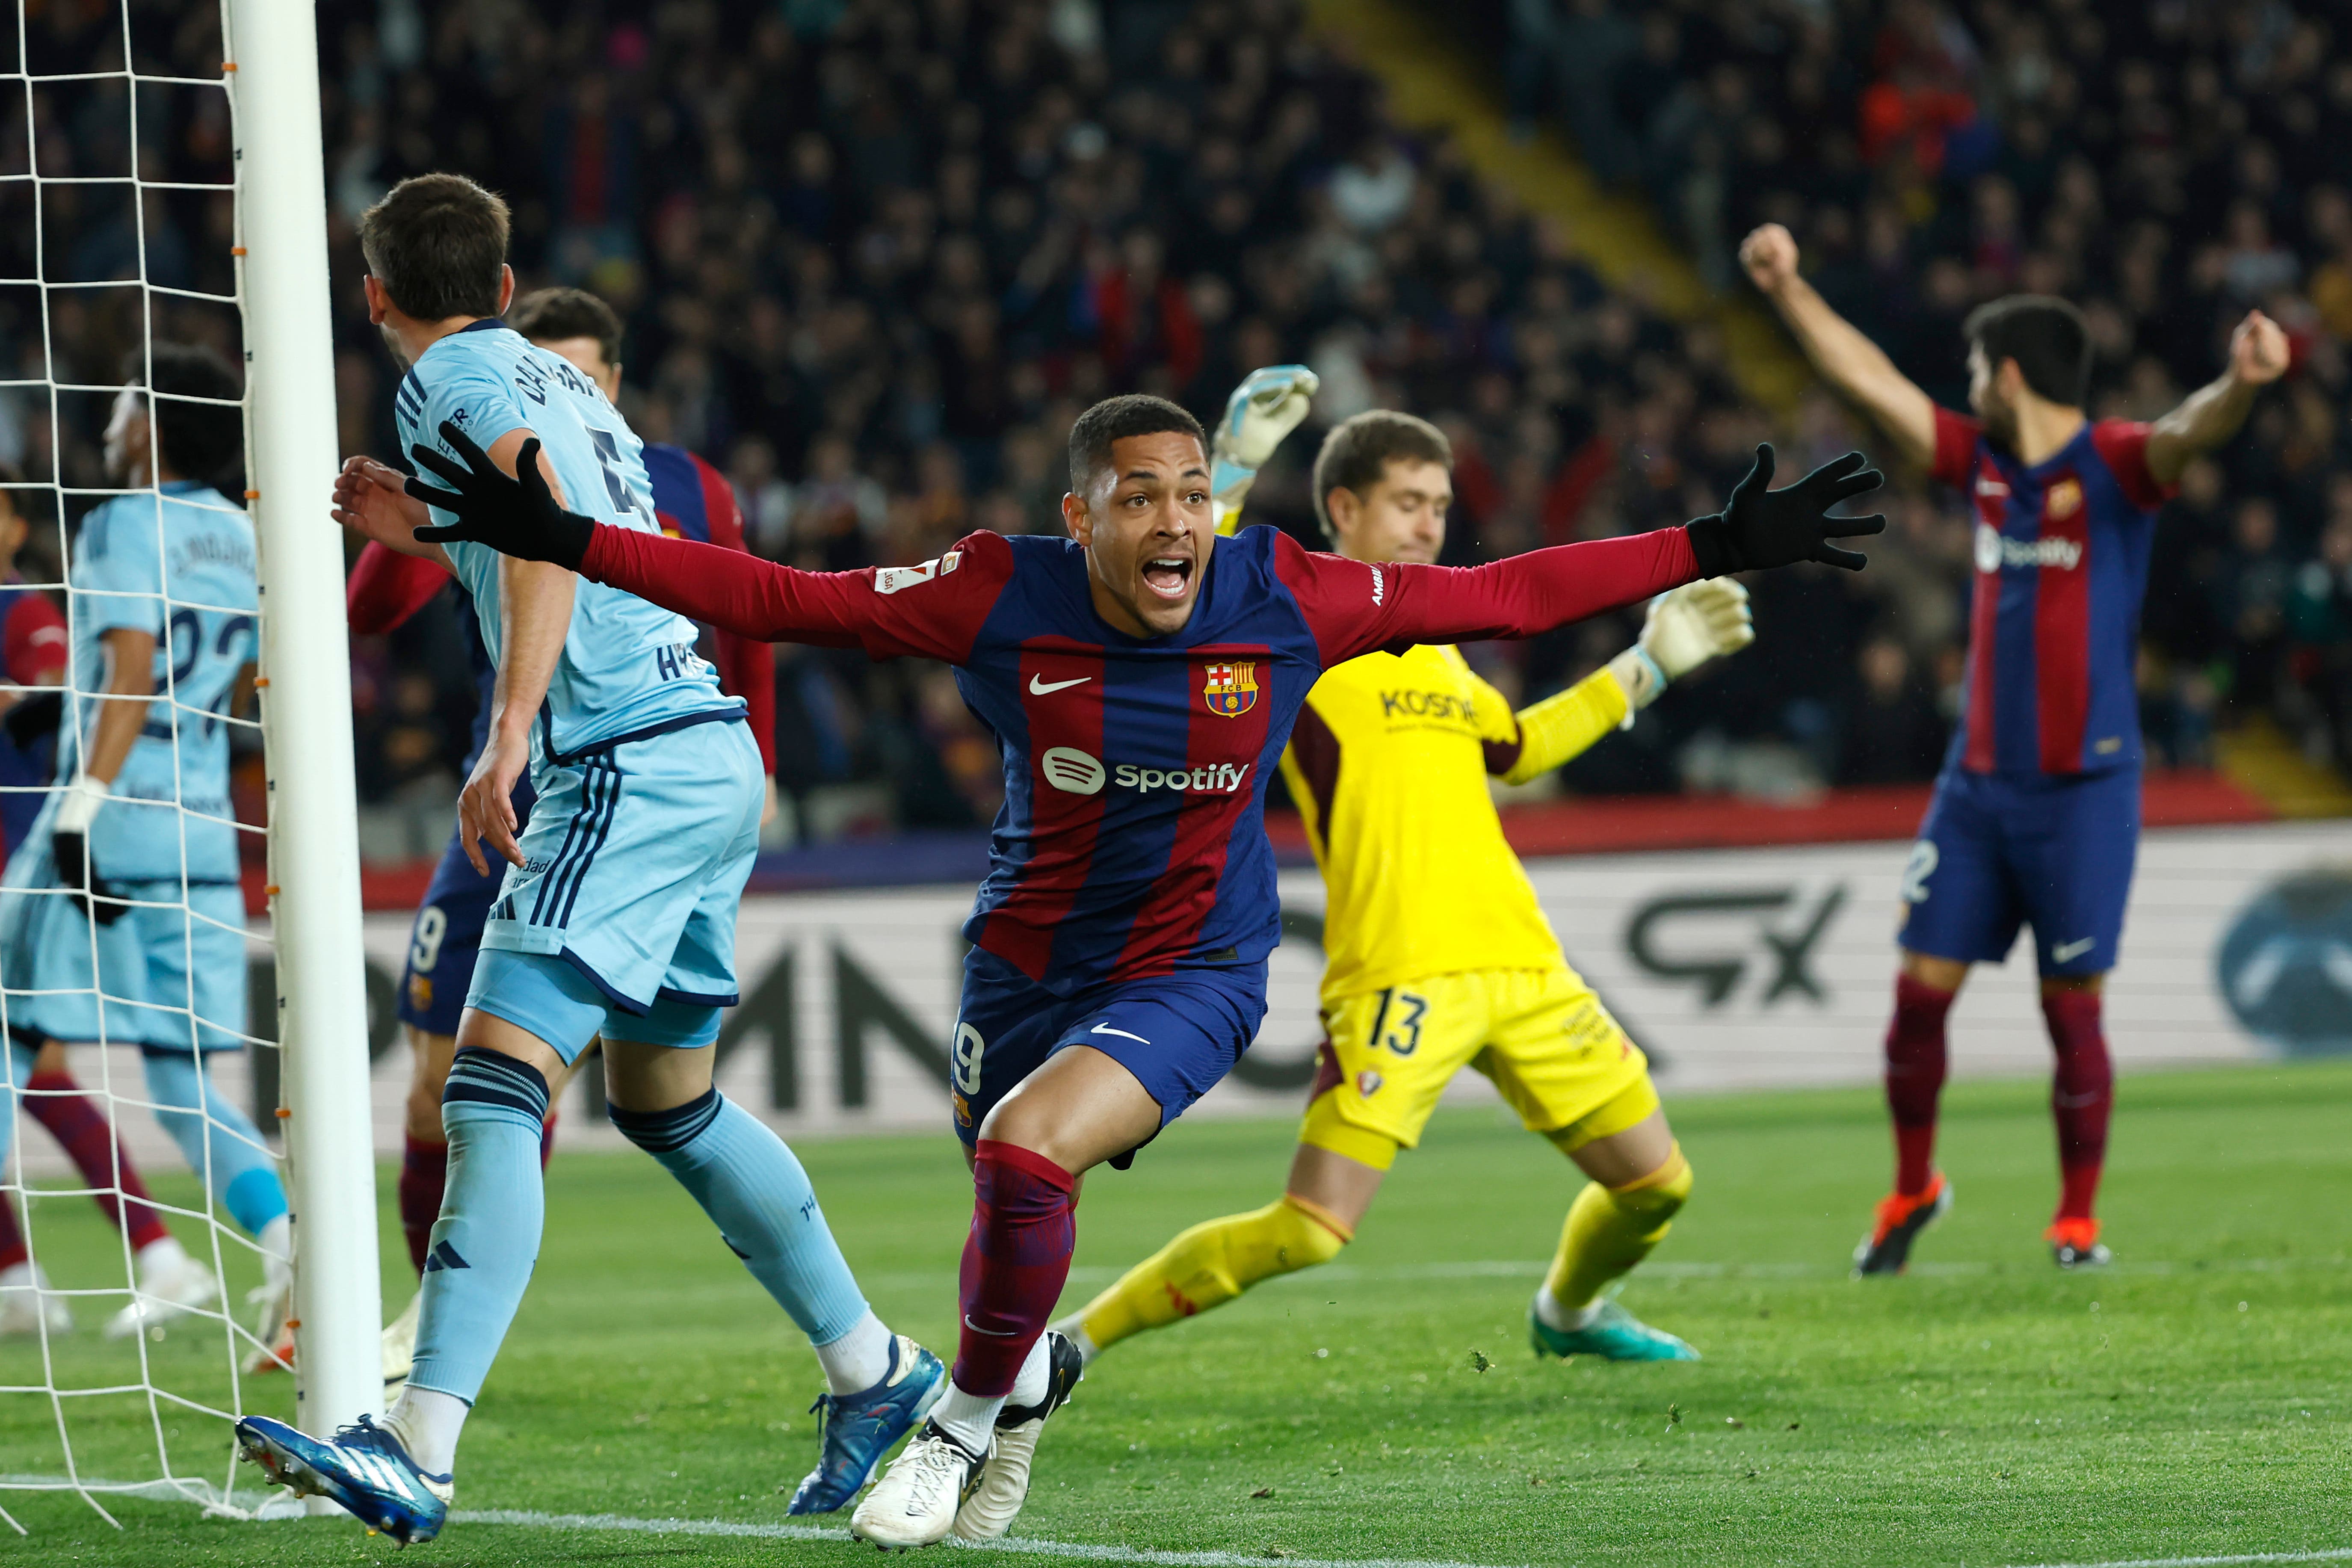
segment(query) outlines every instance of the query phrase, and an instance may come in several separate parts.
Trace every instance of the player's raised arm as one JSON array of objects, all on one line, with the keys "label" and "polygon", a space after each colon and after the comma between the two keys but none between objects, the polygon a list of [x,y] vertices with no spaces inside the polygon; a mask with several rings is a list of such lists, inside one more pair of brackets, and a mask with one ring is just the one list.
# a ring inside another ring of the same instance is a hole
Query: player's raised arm
[{"label": "player's raised arm", "polygon": [[1780,490],[1770,489],[1774,451],[1762,444],[1751,471],[1738,484],[1724,511],[1672,530],[1543,549],[1473,569],[1393,563],[1377,565],[1313,553],[1287,540],[1278,542],[1277,570],[1304,609],[1326,668],[1366,652],[1422,643],[1531,637],[1697,579],[1811,561],[1859,571],[1867,558],[1832,542],[1883,532],[1885,517],[1832,517],[1830,510],[1885,482],[1859,453],[1849,453]]},{"label": "player's raised arm", "polygon": [[2145,454],[2146,467],[2159,485],[2168,487],[2177,482],[2193,457],[2228,442],[2246,419],[2259,388],[2278,379],[2289,366],[2291,354],[2284,331],[2260,310],[2252,310],[2232,332],[2229,367],[2221,376],[2193,393],[2149,427]]},{"label": "player's raised arm", "polygon": [[[917,655],[960,664],[969,657],[982,620],[1011,569],[1011,549],[998,534],[975,533],[938,562],[917,567],[818,574],[780,566],[726,548],[600,523],[563,510],[530,465],[523,464],[521,480],[506,475],[463,431],[445,423],[439,433],[463,466],[420,444],[413,449],[416,461],[452,487],[445,490],[412,479],[411,493],[457,519],[447,526],[418,529],[422,540],[476,542],[520,560],[552,563],[715,627],[763,640],[864,649],[875,658]],[[936,595],[904,592],[937,580],[945,591]]]},{"label": "player's raised arm", "polygon": [[1244,500],[1258,473],[1285,437],[1305,419],[1320,382],[1313,371],[1302,364],[1265,366],[1249,373],[1231,395],[1212,437],[1211,489],[1215,506],[1217,533],[1230,535],[1237,530]]},{"label": "player's raised arm", "polygon": [[1912,461],[1925,468],[1934,460],[1936,434],[1934,404],[1926,393],[1900,372],[1879,346],[1839,315],[1797,271],[1797,245],[1783,225],[1763,224],[1745,238],[1738,256],[1753,284],[1773,302],[1816,370],[1839,391],[1865,409]]}]

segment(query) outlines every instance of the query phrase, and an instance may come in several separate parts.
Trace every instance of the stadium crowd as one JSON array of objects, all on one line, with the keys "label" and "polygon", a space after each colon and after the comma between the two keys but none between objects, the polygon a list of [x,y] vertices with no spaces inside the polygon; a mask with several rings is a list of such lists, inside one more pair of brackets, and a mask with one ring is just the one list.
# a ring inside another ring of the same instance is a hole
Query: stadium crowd
[{"label": "stadium crowd", "polygon": [[[1630,5],[1622,0],[1517,0],[1496,20],[1512,37],[1514,110],[1524,119],[1554,109],[1597,171],[1650,193],[1717,288],[1737,289],[1736,246],[1755,224],[1778,220],[1798,236],[1816,287],[1937,398],[1958,406],[1966,393],[1960,321],[1981,300],[2012,291],[2062,294],[2084,305],[2097,342],[2096,413],[2153,418],[2218,370],[2231,324],[2257,306],[2289,329],[2296,372],[2221,458],[2194,465],[2164,517],[2145,620],[2143,687],[2152,752],[2178,762],[2203,758],[2213,726],[2273,713],[2313,756],[2352,764],[2352,447],[2345,431],[2352,319],[2352,74],[2337,9],[2305,1],[2084,0]],[[1946,633],[1913,623],[1906,634],[1924,652]]]},{"label": "stadium crowd", "polygon": [[[390,455],[392,375],[362,306],[352,219],[397,178],[437,166],[467,171],[512,197],[521,282],[584,284],[627,319],[627,410],[636,429],[703,453],[731,477],[760,553],[832,568],[926,559],[968,529],[1055,530],[1065,431],[1078,407],[1108,390],[1160,390],[1208,416],[1251,366],[1303,360],[1323,377],[1317,415],[1259,482],[1252,517],[1312,536],[1306,468],[1324,424],[1377,404],[1437,417],[1458,452],[1453,561],[1666,524],[1716,507],[1757,440],[1776,433],[1806,463],[1862,440],[1846,412],[1817,394],[1780,426],[1738,395],[1713,327],[1671,321],[1584,266],[1571,234],[1474,172],[1453,144],[1402,132],[1373,79],[1304,26],[1292,1],[665,0],[648,10],[333,0],[320,7],[341,420],[345,449]],[[2352,754],[2352,476],[2338,432],[2352,311],[2352,205],[2336,184],[2352,68],[2328,66],[2320,24],[2286,7],[2121,6],[1630,5],[1620,0],[1515,0],[1512,93],[1524,115],[1561,110],[1596,168],[1649,191],[1714,282],[1737,289],[1730,247],[1753,221],[1789,221],[1824,290],[1939,397],[1959,400],[1957,320],[1989,293],[2050,288],[2086,300],[2100,334],[2102,409],[2154,412],[2218,363],[2217,323],[2256,300],[2295,331],[2301,371],[2221,463],[2194,468],[2165,523],[2145,675],[2152,752],[2167,762],[2206,761],[2213,727],[2266,710],[2338,760]],[[1868,574],[1796,573],[1756,585],[1764,650],[1701,676],[1565,773],[1580,792],[1732,789],[1767,795],[1931,775],[1958,694],[1970,539],[1957,510],[1912,485]],[[780,770],[807,837],[986,821],[1000,789],[994,751],[939,667],[779,649]],[[473,693],[460,639],[442,609],[356,649],[362,775],[375,803],[416,802],[415,848],[437,842]],[[99,187],[48,187],[47,277],[104,279],[150,278],[225,290],[226,199],[182,190],[100,213]],[[224,177],[226,121],[195,90],[142,89],[142,169],[174,182]],[[41,95],[43,174],[130,163],[103,82]],[[1622,616],[1534,645],[1475,649],[1481,669],[1523,698],[1571,682],[1629,639]],[[39,398],[0,410],[0,453],[40,479],[89,468],[97,423],[60,405],[58,460]],[[136,313],[55,293],[49,324],[94,384],[135,333]],[[195,71],[218,50],[212,26],[141,4],[132,37],[149,66]],[[37,69],[105,63],[120,40],[47,10]],[[38,305],[0,290],[0,353],[40,375]],[[234,348],[234,313],[185,300],[166,305],[167,331]],[[0,173],[29,167],[20,115],[0,135]],[[29,222],[8,243],[31,276]]]}]

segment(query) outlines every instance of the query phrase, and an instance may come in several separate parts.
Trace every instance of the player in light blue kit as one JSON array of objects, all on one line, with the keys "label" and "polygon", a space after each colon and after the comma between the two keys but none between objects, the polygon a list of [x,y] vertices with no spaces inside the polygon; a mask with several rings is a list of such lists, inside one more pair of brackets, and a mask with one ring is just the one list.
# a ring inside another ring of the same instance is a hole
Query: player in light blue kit
[{"label": "player in light blue kit", "polygon": [[[225,719],[249,690],[257,595],[253,528],[244,511],[212,485],[240,462],[243,424],[235,373],[211,350],[157,343],[144,374],[135,353],[104,437],[109,477],[130,493],[105,501],[84,517],[70,552],[71,675],[57,751],[57,784],[0,883],[0,984],[5,984],[5,1079],[12,1102],[46,1040],[138,1045],[155,1116],[237,1225],[258,1241],[264,1262],[262,1345],[274,1340],[289,1301],[288,1204],[273,1158],[250,1120],[210,1081],[205,1058],[244,1045],[247,1024],[246,931]],[[108,1331],[117,1335],[160,1324],[210,1302],[218,1290],[210,1270],[173,1243],[141,1249],[136,1293]],[[0,1117],[0,1159],[15,1119]]]},{"label": "player in light blue kit", "polygon": [[[447,1515],[456,1441],[528,1283],[544,1224],[538,1144],[551,1087],[601,1032],[612,1121],[696,1196],[733,1251],[807,1334],[826,1373],[824,1453],[793,1500],[793,1512],[831,1511],[851,1500],[885,1450],[927,1413],[946,1382],[939,1359],[882,1326],[856,1286],[796,1158],[765,1124],[714,1090],[712,1070],[720,1009],[736,1003],[733,928],[763,808],[762,768],[740,701],[724,696],[688,621],[630,595],[475,545],[421,543],[412,531],[432,520],[389,468],[354,458],[336,488],[336,518],[389,547],[440,559],[471,593],[497,673],[490,734],[461,797],[459,837],[481,868],[484,838],[509,863],[486,929],[442,1103],[449,1155],[445,1200],[428,1253],[414,1369],[393,1411],[320,1440],[261,1416],[237,1423],[244,1453],[296,1491],[325,1496],[403,1542],[432,1539]],[[570,504],[624,528],[658,533],[636,437],[604,395],[564,359],[530,344],[498,320],[512,297],[505,204],[463,177],[432,174],[403,182],[361,219],[370,315],[408,369],[394,406],[404,448],[464,430],[509,471],[533,461]],[[509,795],[527,765],[539,796],[519,842]]]}]

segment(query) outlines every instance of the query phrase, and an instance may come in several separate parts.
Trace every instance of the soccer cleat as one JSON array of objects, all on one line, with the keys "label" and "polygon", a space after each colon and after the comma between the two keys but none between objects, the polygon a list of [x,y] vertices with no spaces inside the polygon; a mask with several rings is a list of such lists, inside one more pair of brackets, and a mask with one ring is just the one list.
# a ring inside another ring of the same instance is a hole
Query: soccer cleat
[{"label": "soccer cleat", "polygon": [[295,1356],[294,1322],[292,1317],[292,1289],[290,1279],[281,1285],[263,1285],[247,1293],[247,1303],[261,1307],[256,1329],[257,1348],[247,1355],[241,1370],[250,1376],[293,1370]]},{"label": "soccer cleat", "polygon": [[2052,1245],[2055,1261],[2062,1269],[2105,1267],[2111,1262],[2111,1251],[2098,1240],[2100,1223],[2095,1218],[2058,1219],[2044,1232],[2044,1239]]},{"label": "soccer cleat", "polygon": [[1940,1171],[1933,1174],[1928,1191],[1916,1195],[1892,1194],[1878,1204],[1874,1231],[1858,1245],[1853,1255],[1853,1276],[1898,1275],[1906,1269],[1911,1246],[1927,1226],[1951,1210],[1954,1190]]},{"label": "soccer cleat", "polygon": [[1617,1362],[1697,1361],[1701,1353],[1679,1337],[1643,1323],[1612,1299],[1602,1300],[1585,1326],[1572,1330],[1557,1329],[1545,1322],[1531,1304],[1528,1318],[1531,1344],[1538,1357],[1548,1354],[1565,1359],[1580,1353]]},{"label": "soccer cleat", "polygon": [[850,1526],[852,1537],[884,1548],[928,1546],[947,1538],[954,1525],[960,1510],[981,1485],[988,1455],[972,1453],[934,1423],[927,1420],[855,1510]]},{"label": "soccer cleat", "polygon": [[209,1305],[218,1297],[218,1282],[205,1265],[187,1254],[176,1242],[159,1241],[142,1250],[138,1258],[138,1281],[131,1302],[111,1317],[103,1333],[108,1340],[130,1338],[147,1329],[157,1328]]},{"label": "soccer cleat", "polygon": [[1006,1533],[1025,1500],[1035,1449],[1045,1420],[1070,1399],[1086,1369],[1079,1345],[1065,1334],[1049,1330],[1046,1336],[1049,1359],[1048,1385],[1045,1396],[1034,1405],[1005,1406],[997,1416],[992,1451],[983,1468],[979,1488],[957,1510],[952,1532],[957,1539],[971,1542],[992,1541]]},{"label": "soccer cleat", "polygon": [[891,1371],[882,1381],[862,1392],[845,1395],[821,1394],[810,1409],[820,1416],[821,1449],[819,1464],[801,1482],[787,1508],[790,1515],[829,1513],[847,1505],[867,1480],[883,1455],[929,1412],[947,1389],[947,1371],[938,1357],[904,1334],[893,1338]]},{"label": "soccer cleat", "polygon": [[333,1501],[373,1531],[383,1532],[400,1545],[426,1542],[437,1535],[446,1521],[454,1489],[451,1476],[431,1476],[417,1467],[394,1434],[363,1414],[355,1424],[341,1428],[331,1439],[315,1439],[281,1422],[258,1415],[241,1418],[234,1428],[243,1459],[258,1464],[271,1484],[287,1486],[298,1496],[322,1496]]},{"label": "soccer cleat", "polygon": [[399,1316],[383,1329],[381,1340],[384,1407],[389,1409],[408,1378],[413,1368],[422,1297],[420,1289]]},{"label": "soccer cleat", "polygon": [[0,1270],[0,1338],[30,1337],[43,1333],[60,1335],[72,1332],[73,1321],[65,1299],[50,1293],[48,1278],[35,1263],[20,1262]]}]

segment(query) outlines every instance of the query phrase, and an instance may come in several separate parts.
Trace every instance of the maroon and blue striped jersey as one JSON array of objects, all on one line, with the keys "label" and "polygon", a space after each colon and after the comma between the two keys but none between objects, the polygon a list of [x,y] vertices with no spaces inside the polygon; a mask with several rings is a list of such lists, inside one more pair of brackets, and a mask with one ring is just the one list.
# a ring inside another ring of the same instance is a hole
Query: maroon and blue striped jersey
[{"label": "maroon and blue striped jersey", "polygon": [[2074,775],[2139,764],[2142,756],[2135,675],[2137,644],[2155,512],[2173,490],[2156,480],[2146,461],[2148,425],[2113,419],[2085,424],[2066,447],[2030,467],[1989,442],[1978,420],[1937,408],[1933,477],[1963,490],[1973,509],[1975,574],[1963,715],[1946,763],[1972,772]]},{"label": "maroon and blue striped jersey", "polygon": [[1150,639],[1124,637],[1096,612],[1085,552],[1063,538],[973,533],[935,562],[832,574],[800,571],[600,524],[580,571],[680,613],[749,636],[941,659],[956,667],[961,693],[1001,743],[1007,798],[992,831],[991,867],[964,930],[968,939],[1060,995],[1198,965],[1261,963],[1280,936],[1275,865],[1262,820],[1266,788],[1307,692],[1324,668],[1378,648],[1538,633],[1692,580],[1696,565],[1683,529],[1544,550],[1478,569],[1366,563],[1309,552],[1269,527],[1216,539],[1192,619],[1181,632]]}]

